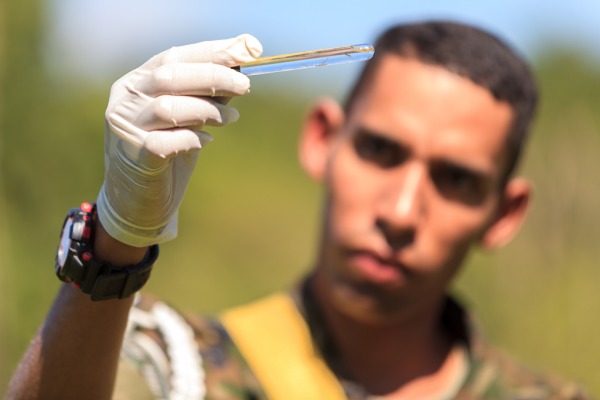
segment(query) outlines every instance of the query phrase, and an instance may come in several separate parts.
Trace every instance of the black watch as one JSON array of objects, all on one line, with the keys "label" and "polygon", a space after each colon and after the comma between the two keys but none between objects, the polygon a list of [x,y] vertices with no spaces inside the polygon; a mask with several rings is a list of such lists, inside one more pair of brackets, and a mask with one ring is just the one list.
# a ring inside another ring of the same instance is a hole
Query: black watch
[{"label": "black watch", "polygon": [[150,246],[147,255],[141,263],[126,267],[116,267],[98,261],[94,258],[92,246],[93,242],[96,213],[95,203],[83,202],[80,207],[71,209],[65,219],[57,252],[55,266],[56,274],[61,281],[70,283],[84,292],[91,295],[91,300],[103,300],[128,297],[143,287],[150,275],[152,267],[158,256],[158,245]]}]

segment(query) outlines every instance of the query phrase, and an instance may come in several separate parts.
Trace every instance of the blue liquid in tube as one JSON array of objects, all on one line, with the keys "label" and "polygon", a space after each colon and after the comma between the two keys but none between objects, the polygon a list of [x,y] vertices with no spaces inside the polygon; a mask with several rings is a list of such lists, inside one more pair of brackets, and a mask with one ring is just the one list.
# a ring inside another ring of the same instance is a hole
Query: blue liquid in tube
[{"label": "blue liquid in tube", "polygon": [[258,75],[317,67],[354,62],[365,61],[369,60],[374,55],[374,47],[369,44],[358,44],[348,46],[292,53],[261,58],[249,63],[243,64],[236,68],[242,73],[248,76]]}]

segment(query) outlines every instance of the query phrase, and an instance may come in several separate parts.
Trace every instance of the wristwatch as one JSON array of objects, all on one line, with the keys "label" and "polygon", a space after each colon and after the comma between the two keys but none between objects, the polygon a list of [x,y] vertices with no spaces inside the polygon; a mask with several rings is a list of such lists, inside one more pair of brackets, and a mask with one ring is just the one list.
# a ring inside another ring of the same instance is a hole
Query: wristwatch
[{"label": "wristwatch", "polygon": [[62,281],[70,283],[84,292],[91,295],[92,300],[104,300],[116,298],[125,298],[141,289],[149,278],[153,265],[158,256],[158,245],[150,246],[144,259],[140,264],[124,267],[117,267],[98,261],[94,256],[93,249],[94,229],[96,217],[96,207],[94,203],[84,202],[80,207],[71,209],[67,215],[63,224],[60,241],[56,255],[55,268],[57,277]]}]

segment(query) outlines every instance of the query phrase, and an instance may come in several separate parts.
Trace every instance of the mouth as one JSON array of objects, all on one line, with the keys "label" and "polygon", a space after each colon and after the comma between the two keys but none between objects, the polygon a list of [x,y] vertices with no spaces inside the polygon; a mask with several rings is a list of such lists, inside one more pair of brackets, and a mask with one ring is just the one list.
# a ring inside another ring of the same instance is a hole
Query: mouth
[{"label": "mouth", "polygon": [[349,252],[349,263],[351,268],[364,279],[371,282],[379,284],[397,284],[406,278],[409,272],[405,266],[390,257],[386,257],[374,252],[367,250],[353,250]]}]

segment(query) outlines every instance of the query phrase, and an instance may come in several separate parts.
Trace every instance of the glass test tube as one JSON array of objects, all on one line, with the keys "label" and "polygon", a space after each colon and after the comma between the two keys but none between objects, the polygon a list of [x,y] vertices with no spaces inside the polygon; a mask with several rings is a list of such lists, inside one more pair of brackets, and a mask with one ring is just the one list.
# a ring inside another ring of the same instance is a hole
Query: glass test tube
[{"label": "glass test tube", "polygon": [[242,73],[249,76],[280,72],[345,63],[370,60],[374,53],[374,47],[369,44],[358,44],[354,45],[299,52],[266,57],[261,58],[249,63],[243,64],[236,68]]}]

